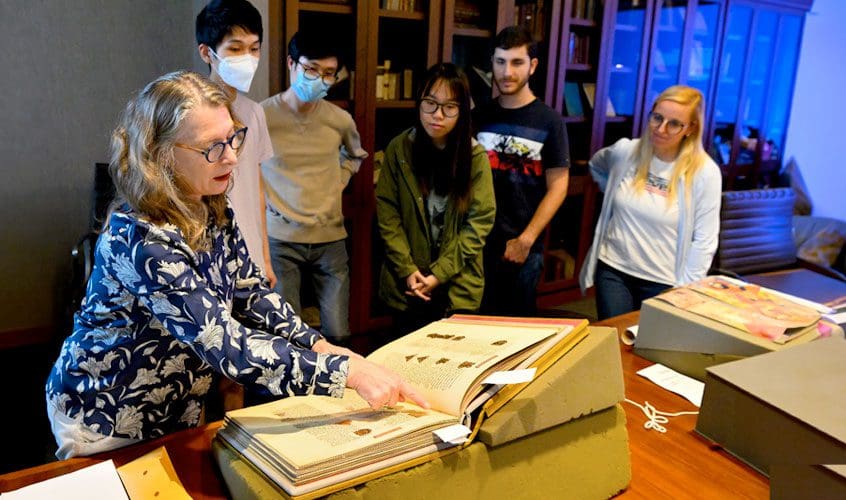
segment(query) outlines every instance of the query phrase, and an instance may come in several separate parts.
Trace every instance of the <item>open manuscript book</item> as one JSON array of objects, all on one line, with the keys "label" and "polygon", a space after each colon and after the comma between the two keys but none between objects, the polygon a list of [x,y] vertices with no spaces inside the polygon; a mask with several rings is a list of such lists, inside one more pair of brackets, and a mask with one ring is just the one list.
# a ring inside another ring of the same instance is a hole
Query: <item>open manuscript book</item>
[{"label": "open manuscript book", "polygon": [[530,382],[501,385],[482,382],[496,372],[535,368],[535,377],[543,372],[587,335],[587,320],[506,318],[485,316],[456,315],[429,325],[376,350],[366,359],[393,369],[422,394],[433,408],[427,411],[411,403],[399,403],[396,407],[373,410],[353,390],[347,389],[343,398],[320,396],[293,397],[227,413],[219,438],[292,496],[317,497],[426,461],[470,443],[484,420]]},{"label": "open manuscript book", "polygon": [[710,276],[682,287],[674,288],[656,296],[656,298],[684,310],[725,324],[740,330],[769,340],[779,345],[798,339],[805,341],[813,340],[819,336],[818,323],[821,319],[821,314],[808,305],[797,302],[795,298],[752,284],[720,276]]}]

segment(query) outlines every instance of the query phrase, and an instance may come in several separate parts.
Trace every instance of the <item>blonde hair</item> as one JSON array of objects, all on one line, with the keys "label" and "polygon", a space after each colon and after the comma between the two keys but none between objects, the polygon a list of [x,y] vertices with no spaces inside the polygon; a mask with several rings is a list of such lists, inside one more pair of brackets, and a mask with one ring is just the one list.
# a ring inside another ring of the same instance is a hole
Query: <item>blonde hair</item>
[{"label": "blonde hair", "polygon": [[226,107],[237,128],[241,126],[232,113],[231,100],[222,88],[199,74],[188,71],[178,71],[161,76],[149,84],[130,100],[111,138],[111,159],[109,170],[115,185],[117,196],[113,209],[125,203],[155,223],[168,223],[176,226],[193,250],[207,249],[209,245],[206,229],[210,221],[220,227],[228,222],[225,212],[227,204],[225,194],[203,196],[199,203],[186,195],[187,187],[174,170],[174,144],[184,121],[191,111],[204,105]]},{"label": "blonde hair", "polygon": [[[701,92],[694,88],[682,85],[675,85],[664,90],[656,99],[653,105],[652,110],[662,101],[670,101],[688,107],[692,113],[689,119],[689,128],[691,132],[683,137],[668,186],[668,204],[674,202],[677,196],[676,188],[679,178],[684,177],[686,199],[690,199],[695,174],[704,164],[706,160],[706,153],[702,143],[704,116],[704,98]],[[634,155],[637,166],[634,187],[637,192],[641,192],[645,189],[650,165],[653,159],[654,151],[651,134],[647,133],[642,136]]]}]

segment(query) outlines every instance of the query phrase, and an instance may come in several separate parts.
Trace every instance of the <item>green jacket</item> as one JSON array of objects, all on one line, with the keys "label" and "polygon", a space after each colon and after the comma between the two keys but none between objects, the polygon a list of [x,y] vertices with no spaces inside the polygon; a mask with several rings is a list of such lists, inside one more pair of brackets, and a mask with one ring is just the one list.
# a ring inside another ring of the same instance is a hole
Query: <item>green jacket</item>
[{"label": "green jacket", "polygon": [[387,148],[376,188],[376,205],[379,231],[384,242],[386,259],[381,268],[379,295],[389,306],[399,310],[408,310],[410,297],[405,295],[407,276],[419,269],[428,269],[440,282],[439,288],[447,288],[448,312],[458,310],[478,310],[484,290],[483,251],[485,240],[492,227],[495,216],[495,201],[491,169],[486,152],[480,145],[474,144],[472,152],[471,177],[471,200],[469,208],[463,217],[459,217],[451,200],[448,199],[437,260],[432,261],[432,248],[438,243],[432,240],[429,221],[422,194],[411,164],[414,129],[409,129],[393,139]]}]

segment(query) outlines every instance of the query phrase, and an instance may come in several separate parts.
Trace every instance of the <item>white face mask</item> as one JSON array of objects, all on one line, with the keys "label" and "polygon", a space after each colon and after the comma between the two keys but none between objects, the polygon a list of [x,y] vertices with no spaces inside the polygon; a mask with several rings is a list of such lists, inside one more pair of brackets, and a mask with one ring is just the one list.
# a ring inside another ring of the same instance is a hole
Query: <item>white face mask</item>
[{"label": "white face mask", "polygon": [[217,71],[222,80],[227,84],[242,92],[248,92],[253,78],[259,63],[259,58],[247,54],[236,56],[228,56],[224,58],[219,57],[210,47],[209,51],[219,62]]}]

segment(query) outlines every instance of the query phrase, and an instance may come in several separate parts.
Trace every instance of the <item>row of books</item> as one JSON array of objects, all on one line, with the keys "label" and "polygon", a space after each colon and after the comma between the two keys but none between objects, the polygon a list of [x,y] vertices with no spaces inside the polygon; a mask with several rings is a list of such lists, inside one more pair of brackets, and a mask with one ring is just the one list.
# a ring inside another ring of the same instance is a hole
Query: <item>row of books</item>
[{"label": "row of books", "polygon": [[[596,84],[591,82],[580,83],[574,82],[565,82],[564,95],[566,111],[567,116],[579,117],[585,115],[583,103],[585,101],[591,110],[595,107],[595,102]],[[606,101],[606,116],[617,116],[610,97]]]},{"label": "row of books", "polygon": [[377,66],[376,85],[376,99],[384,100],[413,99],[413,71],[410,69],[404,69],[400,71],[391,71],[391,60],[386,60],[379,66]]},{"label": "row of books", "polygon": [[568,63],[573,64],[588,64],[590,60],[590,37],[586,34],[578,34],[570,31],[568,43]]},{"label": "row of books", "polygon": [[414,12],[419,10],[419,2],[416,0],[381,0],[380,9],[391,10],[406,12]]},{"label": "row of books", "polygon": [[596,13],[596,6],[597,0],[573,0],[571,16],[574,18],[593,19]]},{"label": "row of books", "polygon": [[544,4],[544,0],[537,0],[537,2],[524,3],[515,5],[515,19],[517,23],[526,26],[533,34],[536,41],[544,40],[545,31]]},{"label": "row of books", "polygon": [[453,13],[455,25],[459,27],[467,27],[474,28],[480,26],[482,23],[482,16],[481,7],[478,2],[474,2],[465,0],[457,0],[454,7],[454,13]]}]

